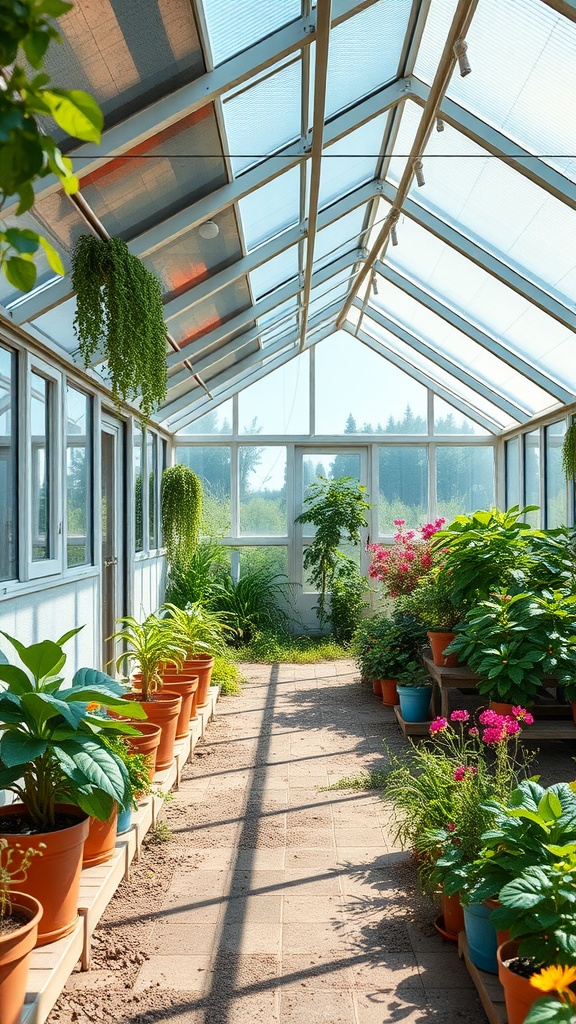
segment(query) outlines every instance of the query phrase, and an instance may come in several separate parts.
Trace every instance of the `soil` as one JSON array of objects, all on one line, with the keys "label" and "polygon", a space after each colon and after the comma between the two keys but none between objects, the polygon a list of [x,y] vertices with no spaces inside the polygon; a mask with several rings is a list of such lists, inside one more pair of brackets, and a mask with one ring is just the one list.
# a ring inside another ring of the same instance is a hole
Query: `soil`
[{"label": "soil", "polygon": [[9,915],[4,917],[0,917],[0,937],[4,937],[21,928],[31,920],[30,915],[16,909]]},{"label": "soil", "polygon": [[54,827],[50,829],[36,827],[26,814],[19,815],[0,817],[0,835],[19,835],[17,836],[38,835],[63,830],[77,825],[82,818],[71,814],[57,814]]},{"label": "soil", "polygon": [[539,970],[532,959],[525,957],[517,957],[504,961],[505,966],[513,973],[524,978],[528,979]]}]

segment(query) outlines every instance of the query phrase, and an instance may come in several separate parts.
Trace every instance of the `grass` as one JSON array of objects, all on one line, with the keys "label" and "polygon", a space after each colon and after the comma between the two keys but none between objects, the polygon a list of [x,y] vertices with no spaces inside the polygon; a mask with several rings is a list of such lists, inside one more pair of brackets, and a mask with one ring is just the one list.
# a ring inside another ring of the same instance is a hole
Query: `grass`
[{"label": "grass", "polygon": [[351,656],[349,648],[338,643],[330,637],[290,636],[280,636],[273,634],[262,633],[256,636],[251,643],[238,648],[233,656],[240,661],[268,663],[279,662],[302,664],[310,664],[341,659]]},{"label": "grass", "polygon": [[222,695],[236,694],[240,692],[241,684],[244,680],[240,670],[235,662],[231,661],[229,657],[215,656],[214,667],[211,681],[213,685],[220,685]]},{"label": "grass", "polygon": [[159,821],[148,832],[144,840],[145,845],[153,846],[163,844],[169,842],[173,836],[172,830],[170,828],[165,822]]},{"label": "grass", "polygon": [[323,787],[323,790],[352,790],[361,791],[383,789],[389,772],[375,769],[363,771],[355,776],[344,777],[331,785],[327,787]]}]

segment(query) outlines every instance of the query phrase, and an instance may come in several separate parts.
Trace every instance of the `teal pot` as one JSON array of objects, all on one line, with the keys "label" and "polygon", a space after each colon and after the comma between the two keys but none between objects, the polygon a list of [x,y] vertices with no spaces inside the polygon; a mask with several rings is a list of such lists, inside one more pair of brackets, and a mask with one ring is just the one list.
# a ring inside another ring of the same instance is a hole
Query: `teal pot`
[{"label": "teal pot", "polygon": [[498,945],[496,931],[491,921],[492,907],[477,903],[464,907],[464,917],[466,934],[470,959],[475,966],[484,971],[495,975],[499,972],[496,953]]},{"label": "teal pot", "polygon": [[432,691],[432,687],[403,687],[397,684],[397,691],[399,696],[401,716],[405,722],[412,723],[424,722],[428,720],[429,716],[429,708]]},{"label": "teal pot", "polygon": [[123,810],[119,810],[117,825],[117,834],[121,834],[126,832],[130,829],[132,820],[132,807],[130,806]]}]

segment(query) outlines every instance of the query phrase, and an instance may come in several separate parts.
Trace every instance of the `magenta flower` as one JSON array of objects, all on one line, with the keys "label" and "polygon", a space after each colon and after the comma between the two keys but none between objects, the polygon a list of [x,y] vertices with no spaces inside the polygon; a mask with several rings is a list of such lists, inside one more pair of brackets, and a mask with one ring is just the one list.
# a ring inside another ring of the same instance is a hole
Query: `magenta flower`
[{"label": "magenta flower", "polygon": [[463,780],[466,774],[466,767],[462,766],[456,768],[453,774],[454,781],[459,782]]},{"label": "magenta flower", "polygon": [[533,724],[534,720],[533,715],[524,708],[520,706],[512,706],[512,714],[517,721],[522,722],[527,725]]},{"label": "magenta flower", "polygon": [[479,720],[482,725],[493,726],[501,726],[503,722],[503,716],[499,715],[491,709],[487,709],[479,714]]},{"label": "magenta flower", "polygon": [[506,733],[505,729],[501,726],[489,726],[484,731],[482,738],[483,742],[489,745],[495,745],[502,741],[505,737]]},{"label": "magenta flower", "polygon": [[473,727],[468,730],[468,735],[474,737],[480,736],[479,735],[479,731],[477,727]]},{"label": "magenta flower", "polygon": [[524,718],[523,720],[525,725],[529,726],[533,724],[534,723],[534,719],[533,715],[529,712],[526,711],[524,714]]},{"label": "magenta flower", "polygon": [[519,733],[521,729],[519,722],[512,718],[507,717],[504,725],[505,731],[508,735],[513,735]]},{"label": "magenta flower", "polygon": [[431,723],[429,729],[430,734],[434,735],[435,734],[444,731],[448,726],[448,721],[445,717],[437,716]]},{"label": "magenta flower", "polygon": [[399,527],[405,525],[405,522],[407,522],[403,519],[397,519],[395,520],[394,521],[394,525],[399,526]]},{"label": "magenta flower", "polygon": [[456,827],[455,823],[451,822],[447,823],[446,827],[449,832],[454,832],[456,828]]},{"label": "magenta flower", "polygon": [[456,710],[451,713],[450,718],[451,721],[458,721],[465,722],[469,720],[470,716],[468,711],[464,709]]}]

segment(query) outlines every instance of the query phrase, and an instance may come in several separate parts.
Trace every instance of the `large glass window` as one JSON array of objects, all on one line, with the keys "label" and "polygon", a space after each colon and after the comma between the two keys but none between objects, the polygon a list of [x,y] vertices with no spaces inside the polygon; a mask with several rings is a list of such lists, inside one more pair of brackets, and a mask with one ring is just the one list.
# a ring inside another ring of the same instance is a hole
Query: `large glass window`
[{"label": "large glass window", "polygon": [[91,422],[91,398],[68,384],[66,391],[66,498],[67,518],[66,549],[67,565],[72,566],[88,564],[92,561],[91,525],[92,518],[91,511],[91,446],[90,442]]},{"label": "large glass window", "polygon": [[286,487],[286,448],[282,446],[268,447],[241,446],[238,453],[238,466],[240,497],[240,532],[245,535],[258,536],[285,536],[287,532]]},{"label": "large glass window", "polygon": [[203,534],[216,537],[229,535],[231,530],[231,450],[229,446],[182,446],[176,448],[176,461],[189,467],[200,478],[203,488]]},{"label": "large glass window", "polygon": [[540,486],[541,474],[540,451],[540,433],[538,429],[524,435],[524,504],[528,506],[538,506],[537,510],[527,514],[526,520],[533,528],[542,526],[540,512]]},{"label": "large glass window", "polygon": [[231,399],[190,423],[181,430],[181,434],[204,434],[208,435],[217,434],[232,434],[232,409],[233,403]]},{"label": "large glass window", "polygon": [[147,445],[148,501],[149,548],[152,550],[157,548],[158,544],[158,477],[157,466],[158,440],[157,435],[147,431]]},{"label": "large glass window", "polygon": [[32,561],[47,560],[51,558],[52,529],[51,488],[50,474],[51,468],[51,447],[52,443],[49,412],[51,384],[46,378],[33,371],[31,375],[30,417],[31,435],[31,516],[32,538]]},{"label": "large glass window", "polygon": [[506,442],[505,449],[505,498],[506,508],[510,508],[516,505],[520,505],[520,442],[518,436]]},{"label": "large glass window", "polygon": [[566,522],[566,483],[562,467],[561,451],[565,429],[565,421],[560,421],[545,427],[546,461],[546,527],[550,529],[562,525]]},{"label": "large glass window", "polygon": [[17,482],[17,440],[16,436],[17,356],[15,352],[0,346],[0,580],[16,579],[18,572],[17,553],[18,549]]},{"label": "large glass window", "polygon": [[133,469],[134,491],[134,520],[135,552],[143,551],[144,543],[143,508],[143,470],[142,447],[142,432],[137,424],[135,425],[133,439]]},{"label": "large glass window", "polygon": [[287,547],[283,546],[248,546],[240,548],[239,556],[240,576],[246,575],[264,568],[272,575],[277,574],[288,575]]},{"label": "large glass window", "polygon": [[288,434],[309,434],[309,354],[304,353],[239,393],[239,427],[241,433]]},{"label": "large glass window", "polygon": [[428,456],[426,447],[406,446],[379,446],[378,453],[379,477],[378,506],[378,521],[380,534],[388,535],[395,533],[394,520],[403,518],[411,528],[423,525],[428,519]]},{"label": "large glass window", "polygon": [[438,446],[436,454],[437,502],[438,515],[444,517],[448,523],[458,514],[469,514],[480,509],[485,509],[494,503],[494,451],[493,447]]}]

